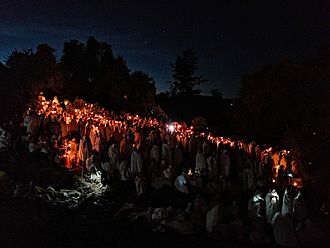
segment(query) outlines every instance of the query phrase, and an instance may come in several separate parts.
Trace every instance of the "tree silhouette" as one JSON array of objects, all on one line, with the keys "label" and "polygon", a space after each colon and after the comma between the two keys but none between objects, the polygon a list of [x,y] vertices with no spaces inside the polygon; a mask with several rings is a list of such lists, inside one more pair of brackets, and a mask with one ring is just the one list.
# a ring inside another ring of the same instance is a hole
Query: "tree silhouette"
[{"label": "tree silhouette", "polygon": [[197,63],[197,59],[192,49],[188,49],[183,51],[182,55],[178,55],[174,64],[170,64],[172,71],[172,76],[174,80],[171,82],[170,91],[171,95],[198,95],[201,91],[197,87],[202,83],[208,82],[204,79],[202,75],[196,75],[196,71],[198,70]]},{"label": "tree silhouette", "polygon": [[143,109],[154,103],[155,87],[153,79],[143,72],[139,72],[131,73],[124,58],[120,56],[114,57],[111,45],[107,43],[97,41],[94,37],[90,37],[85,44],[75,40],[65,43],[61,63],[65,78],[65,84],[70,95],[80,97],[91,101],[96,100],[102,105],[116,111],[129,110],[135,112],[143,112]]}]

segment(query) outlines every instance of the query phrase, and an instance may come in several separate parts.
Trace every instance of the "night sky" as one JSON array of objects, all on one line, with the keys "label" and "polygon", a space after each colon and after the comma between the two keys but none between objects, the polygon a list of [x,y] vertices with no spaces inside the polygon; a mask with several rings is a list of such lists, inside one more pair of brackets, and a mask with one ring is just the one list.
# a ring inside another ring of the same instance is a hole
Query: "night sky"
[{"label": "night sky", "polygon": [[241,76],[246,73],[255,71],[263,65],[277,62],[281,58],[286,57],[294,61],[300,61],[315,55],[321,44],[329,39],[329,1],[279,0],[256,0],[181,1],[145,0],[127,1],[66,1],[0,0],[0,59],[4,60],[13,49],[23,49],[34,48],[41,43],[47,43],[57,50],[56,54],[60,59],[64,41],[75,39],[85,43],[89,36],[93,36],[97,39],[111,44],[115,55],[123,56],[131,70],[141,70],[149,74],[155,79],[158,92],[169,88],[167,81],[171,80],[171,70],[168,63],[175,61],[175,57],[187,48],[193,48],[198,58],[199,72],[210,81],[202,87],[204,95],[212,88],[218,88],[226,98],[237,96]]}]

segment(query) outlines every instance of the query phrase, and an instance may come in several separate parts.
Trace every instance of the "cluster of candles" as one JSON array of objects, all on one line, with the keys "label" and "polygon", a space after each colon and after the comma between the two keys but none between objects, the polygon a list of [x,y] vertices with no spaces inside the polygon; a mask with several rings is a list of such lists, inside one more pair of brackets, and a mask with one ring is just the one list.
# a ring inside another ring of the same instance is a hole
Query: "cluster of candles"
[{"label": "cluster of candles", "polygon": [[[80,120],[87,125],[91,123],[95,126],[102,126],[111,125],[120,126],[124,123],[128,123],[143,127],[148,126],[146,127],[157,128],[162,127],[159,121],[155,118],[143,118],[138,115],[125,114],[120,116],[115,116],[96,104],[88,103],[80,99],[76,99],[73,103],[68,100],[61,101],[60,102],[56,96],[51,100],[47,100],[41,91],[39,95],[35,110],[37,114],[56,119],[63,118],[68,125],[74,120],[78,122]],[[207,134],[203,132],[196,133],[193,126],[188,127],[185,123],[173,122],[164,125],[167,132],[181,136],[190,137],[194,135],[204,137],[212,143],[218,146],[221,144],[228,145],[235,148],[235,144],[240,149],[246,149],[246,145],[241,141],[236,141],[229,138],[219,137],[215,137],[210,133]],[[64,148],[65,152],[64,157],[70,157],[70,143],[64,143]],[[272,147],[267,147],[260,151],[264,155],[270,155],[274,152]],[[291,154],[289,150],[281,150],[279,154],[287,156]],[[277,172],[279,168],[279,165],[275,165]]]}]

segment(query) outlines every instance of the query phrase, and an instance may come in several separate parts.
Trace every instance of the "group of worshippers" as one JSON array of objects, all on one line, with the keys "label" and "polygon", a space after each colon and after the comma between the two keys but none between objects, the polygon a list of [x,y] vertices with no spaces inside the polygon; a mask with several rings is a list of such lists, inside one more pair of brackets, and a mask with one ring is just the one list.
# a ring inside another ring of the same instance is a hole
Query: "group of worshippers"
[{"label": "group of worshippers", "polygon": [[267,228],[272,231],[272,235],[276,243],[285,246],[297,246],[301,241],[298,237],[305,234],[306,219],[306,205],[301,189],[290,186],[284,190],[283,198],[282,196],[281,198],[275,188],[270,189],[266,194],[260,190],[258,190],[253,194],[248,203],[248,215],[250,219],[253,230],[250,235],[250,239],[257,244],[267,244],[271,243],[271,236],[267,232]]},{"label": "group of worshippers", "polygon": [[[128,122],[113,122],[106,125],[99,125],[91,121],[86,123],[79,120],[73,119],[70,124],[66,123],[64,118],[47,118],[33,113],[24,116],[22,139],[29,152],[40,152],[67,169],[79,169],[83,175],[90,175],[97,172],[101,174],[102,183],[106,185],[118,181],[125,181],[134,183],[137,197],[146,194],[149,187],[158,183],[170,186],[183,195],[195,195],[189,203],[197,214],[192,218],[198,230],[205,229],[209,231],[215,230],[222,213],[227,213],[235,225],[240,222],[239,217],[245,214],[249,216],[253,229],[251,240],[256,243],[266,243],[270,240],[264,231],[265,222],[272,228],[275,241],[279,244],[286,245],[296,244],[294,232],[303,228],[306,215],[302,193],[291,187],[291,178],[287,175],[299,173],[290,157],[276,150],[268,153],[263,152],[262,148],[253,142],[235,142],[230,145],[212,142],[204,135],[199,134],[193,135],[167,130],[165,125],[160,125],[155,128]],[[205,211],[207,203],[213,196],[218,202],[219,195],[225,201],[220,200],[221,204],[209,204],[209,213]]]}]

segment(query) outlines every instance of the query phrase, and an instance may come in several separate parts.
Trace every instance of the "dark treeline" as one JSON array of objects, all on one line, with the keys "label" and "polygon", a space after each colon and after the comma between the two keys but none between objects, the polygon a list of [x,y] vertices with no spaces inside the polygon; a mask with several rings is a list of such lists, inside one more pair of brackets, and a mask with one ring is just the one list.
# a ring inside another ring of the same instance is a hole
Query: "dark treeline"
[{"label": "dark treeline", "polygon": [[8,57],[5,64],[0,64],[0,78],[1,96],[0,103],[2,107],[1,112],[1,116],[11,115],[16,112],[21,113],[28,103],[39,91],[43,91],[47,94],[54,94],[71,99],[77,96],[88,101],[96,101],[103,106],[116,111],[124,110],[138,113],[142,113],[153,105],[156,89],[154,80],[146,73],[139,71],[131,72],[123,58],[119,56],[114,56],[111,45],[107,43],[98,41],[92,37],[87,40],[86,44],[73,40],[64,43],[63,53],[58,63],[54,54],[55,50],[46,44],[42,44],[38,46],[35,53],[31,50],[13,51]]},{"label": "dark treeline", "polygon": [[235,108],[232,122],[235,126],[234,129],[240,135],[244,135],[251,139],[255,139],[262,142],[284,146],[291,148],[306,166],[306,169],[314,169],[313,171],[324,175],[325,170],[329,172],[328,166],[330,161],[328,153],[330,150],[330,46],[324,46],[320,51],[318,55],[313,58],[301,63],[293,63],[286,59],[282,60],[276,64],[265,66],[259,71],[242,77],[240,92],[235,104]]}]

